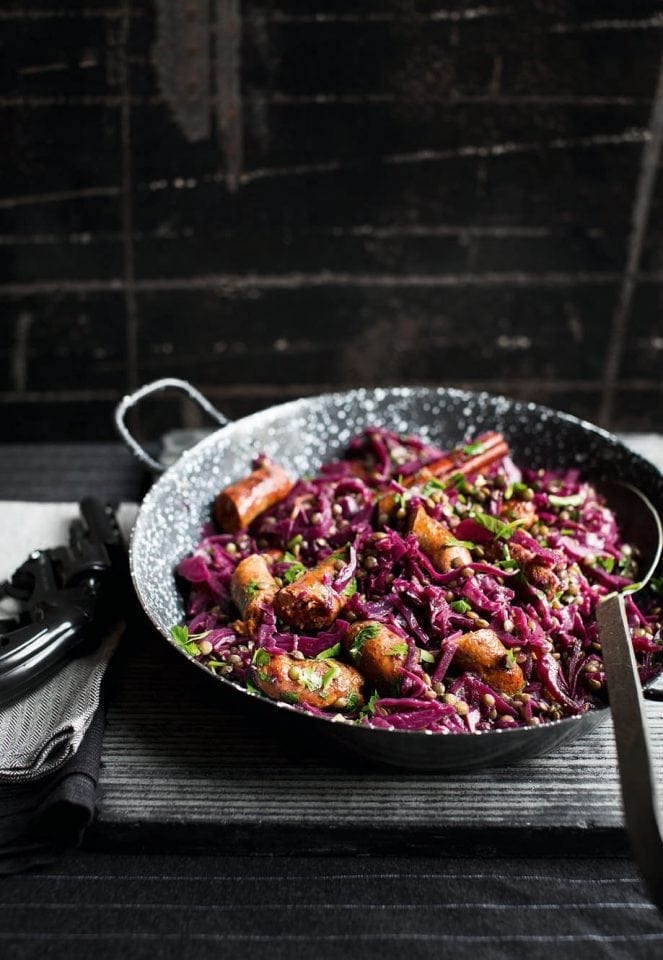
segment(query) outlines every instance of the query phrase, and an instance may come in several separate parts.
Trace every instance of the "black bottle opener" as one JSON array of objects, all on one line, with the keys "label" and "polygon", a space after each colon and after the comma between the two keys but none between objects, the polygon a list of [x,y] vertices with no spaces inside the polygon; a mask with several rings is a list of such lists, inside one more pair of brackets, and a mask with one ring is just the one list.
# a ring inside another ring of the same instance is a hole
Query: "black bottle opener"
[{"label": "black bottle opener", "polygon": [[93,498],[85,498],[80,503],[81,516],[70,524],[69,545],[33,552],[8,581],[0,585],[0,597],[7,596],[17,601],[19,609],[17,618],[0,620],[0,706],[18,698],[57,671],[64,661],[91,651],[109,626],[122,616],[122,600],[128,588],[128,568],[126,552],[113,508]]}]

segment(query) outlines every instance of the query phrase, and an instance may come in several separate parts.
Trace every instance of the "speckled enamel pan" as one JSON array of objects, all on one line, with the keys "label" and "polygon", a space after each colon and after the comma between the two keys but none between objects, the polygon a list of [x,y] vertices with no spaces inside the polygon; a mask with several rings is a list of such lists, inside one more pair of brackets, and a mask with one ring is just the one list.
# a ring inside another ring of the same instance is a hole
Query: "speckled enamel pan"
[{"label": "speckled enamel pan", "polygon": [[[247,709],[263,708],[267,723],[278,715],[287,720],[287,736],[311,742],[317,737],[330,738],[345,750],[377,762],[403,768],[434,771],[455,770],[515,761],[547,752],[594,729],[607,715],[606,708],[540,726],[453,735],[372,729],[310,715],[284,703],[268,701],[225,678],[216,675],[185,653],[170,637],[170,626],[183,621],[183,604],[173,576],[177,564],[199,542],[202,525],[209,520],[211,504],[220,488],[248,473],[253,456],[263,451],[278,460],[293,476],[311,472],[344,449],[350,437],[372,424],[418,435],[446,449],[490,428],[504,433],[517,463],[553,468],[577,466],[589,479],[615,477],[635,484],[663,513],[663,477],[652,464],[629,450],[615,437],[581,419],[530,403],[523,403],[492,395],[443,388],[397,387],[355,390],[310,397],[275,406],[220,428],[187,452],[157,480],[143,502],[135,526],[130,549],[131,573],[140,602],[156,628],[181,656],[223,688],[235,688],[244,699]],[[154,467],[125,429],[124,415],[143,395],[174,386],[199,399],[198,393],[182,381],[167,380],[151,384],[122,402],[117,412],[118,428],[134,452]],[[226,420],[204,401],[205,408],[220,422]]]}]

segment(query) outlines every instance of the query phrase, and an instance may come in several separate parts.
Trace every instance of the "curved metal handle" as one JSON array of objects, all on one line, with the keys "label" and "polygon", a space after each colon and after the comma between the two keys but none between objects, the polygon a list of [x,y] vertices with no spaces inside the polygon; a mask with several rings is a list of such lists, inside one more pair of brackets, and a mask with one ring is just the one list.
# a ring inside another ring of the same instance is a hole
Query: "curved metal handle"
[{"label": "curved metal handle", "polygon": [[659,908],[663,909],[663,843],[655,782],[651,764],[649,742],[643,696],[626,618],[623,596],[615,593],[606,597],[598,605],[597,616],[615,736],[625,822],[634,859],[642,875],[652,899]]},{"label": "curved metal handle", "polygon": [[116,427],[121,437],[129,449],[142,463],[155,472],[162,472],[167,468],[153,458],[140,444],[129,431],[125,421],[128,411],[149,395],[168,389],[174,389],[183,392],[192,400],[209,416],[221,426],[227,426],[231,421],[222,414],[194,387],[189,382],[176,378],[164,378],[143,386],[131,394],[124,397],[116,407],[114,418]]}]

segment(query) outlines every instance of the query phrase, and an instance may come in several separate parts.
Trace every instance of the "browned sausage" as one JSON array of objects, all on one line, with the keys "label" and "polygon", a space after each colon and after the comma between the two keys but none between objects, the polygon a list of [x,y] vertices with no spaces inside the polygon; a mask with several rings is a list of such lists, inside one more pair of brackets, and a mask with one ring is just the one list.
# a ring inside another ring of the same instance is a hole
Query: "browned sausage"
[{"label": "browned sausage", "polygon": [[343,646],[362,674],[382,692],[389,693],[399,692],[400,681],[403,667],[408,658],[409,649],[406,641],[383,624],[376,621],[366,620],[355,622],[349,629],[343,641]]},{"label": "browned sausage", "polygon": [[562,586],[559,578],[554,571],[545,565],[536,561],[536,555],[530,550],[518,543],[509,543],[509,550],[511,558],[516,561],[530,583],[544,592],[549,600],[554,598],[555,594],[561,590]]},{"label": "browned sausage", "polygon": [[299,630],[320,629],[331,625],[338,615],[346,602],[345,598],[334,590],[333,583],[338,565],[344,563],[336,556],[332,555],[301,576],[297,581],[279,590],[274,599],[274,605],[277,615],[287,623]]},{"label": "browned sausage", "polygon": [[356,669],[331,658],[323,660],[305,659],[299,660],[287,654],[277,654],[272,656],[263,650],[258,652],[253,668],[256,683],[262,691],[271,698],[292,703],[304,703],[322,710],[356,710],[364,705],[363,687],[364,679]]},{"label": "browned sausage", "polygon": [[[403,485],[408,488],[422,485],[432,477],[442,481],[458,473],[468,476],[482,472],[508,455],[509,449],[504,437],[495,431],[490,431],[476,439],[472,444],[456,448],[437,460],[432,462],[405,478]],[[378,515],[383,514],[389,516],[393,511],[396,504],[396,495],[388,492],[378,500]]]},{"label": "browned sausage", "polygon": [[475,672],[489,685],[499,692],[510,696],[521,691],[526,683],[520,666],[514,660],[493,630],[489,629],[482,629],[464,634],[458,639],[453,661],[460,669]]},{"label": "browned sausage", "polygon": [[252,554],[239,562],[234,571],[231,580],[231,597],[239,611],[245,626],[245,631],[249,636],[253,635],[258,625],[261,611],[265,604],[272,602],[278,589],[276,582],[270,571],[265,557],[259,554]]},{"label": "browned sausage", "polygon": [[287,496],[293,486],[293,482],[278,464],[271,462],[266,462],[244,478],[223,489],[216,497],[213,513],[218,528],[224,533],[235,533],[239,530],[246,527],[261,513]]},{"label": "browned sausage", "polygon": [[445,573],[449,572],[453,569],[466,566],[473,561],[470,551],[465,547],[457,544],[451,531],[442,523],[430,517],[423,508],[418,507],[410,522],[410,530],[416,537],[420,547],[436,568]]}]

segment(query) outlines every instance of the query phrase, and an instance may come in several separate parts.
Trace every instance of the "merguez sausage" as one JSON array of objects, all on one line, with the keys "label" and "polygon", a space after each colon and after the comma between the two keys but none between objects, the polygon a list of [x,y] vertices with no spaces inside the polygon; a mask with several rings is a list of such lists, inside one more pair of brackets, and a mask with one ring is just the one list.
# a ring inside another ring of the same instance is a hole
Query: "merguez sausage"
[{"label": "merguez sausage", "polygon": [[260,514],[287,496],[294,484],[282,468],[277,464],[270,461],[266,461],[246,477],[224,488],[216,497],[213,513],[218,528],[224,533],[234,533],[246,527]]},{"label": "merguez sausage", "polygon": [[522,691],[525,683],[522,671],[494,631],[490,629],[482,629],[464,634],[457,640],[453,661],[460,669],[475,672],[490,686],[499,692],[511,696]]},{"label": "merguez sausage", "polygon": [[319,709],[352,710],[360,709],[364,704],[363,689],[364,679],[360,673],[352,667],[330,658],[321,660],[309,659],[299,660],[287,654],[278,654],[271,656],[262,649],[259,653],[270,660],[262,664],[259,657],[253,668],[255,681],[263,693],[273,699],[294,703],[304,703]]},{"label": "merguez sausage", "polygon": [[355,622],[349,629],[343,641],[343,646],[362,674],[377,687],[379,691],[388,694],[398,693],[403,669],[409,655],[409,646],[406,640],[392,631],[382,623],[370,620]]},{"label": "merguez sausage", "polygon": [[278,589],[276,582],[269,569],[265,557],[259,554],[252,554],[239,562],[233,573],[231,580],[231,597],[244,622],[247,634],[250,636],[254,634],[259,622],[261,612],[265,604],[272,602]]},{"label": "merguez sausage", "polygon": [[304,574],[295,582],[279,590],[274,599],[274,607],[278,617],[298,630],[321,629],[332,624],[347,601],[342,595],[334,590],[333,583],[338,565],[343,563],[337,555],[331,555]]},{"label": "merguez sausage", "polygon": [[473,561],[470,551],[465,547],[456,543],[452,532],[442,523],[430,517],[423,508],[419,506],[410,521],[410,530],[415,536],[421,549],[431,561],[434,566],[444,574],[454,569],[466,566]]}]

